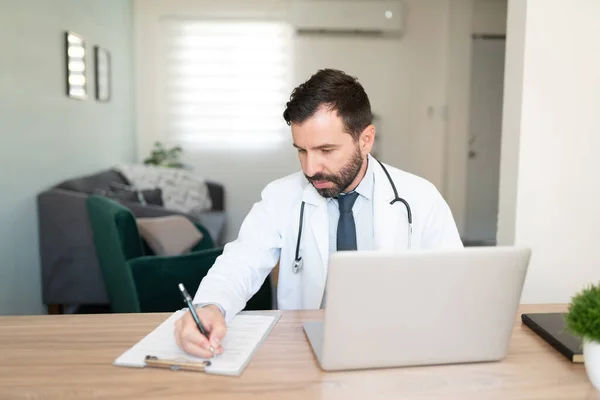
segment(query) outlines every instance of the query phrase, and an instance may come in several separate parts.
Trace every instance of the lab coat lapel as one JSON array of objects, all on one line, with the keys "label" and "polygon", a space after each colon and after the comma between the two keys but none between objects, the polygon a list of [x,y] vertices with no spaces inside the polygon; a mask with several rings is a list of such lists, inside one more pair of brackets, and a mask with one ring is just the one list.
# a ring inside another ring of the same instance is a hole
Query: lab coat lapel
[{"label": "lab coat lapel", "polygon": [[302,200],[308,204],[316,207],[316,208],[310,217],[309,224],[311,230],[317,244],[319,253],[321,257],[323,268],[323,280],[326,278],[329,254],[329,221],[327,209],[327,203],[325,198],[320,196],[312,184],[308,183],[304,190],[303,196]]},{"label": "lab coat lapel", "polygon": [[397,237],[405,230],[399,230],[400,226],[404,226],[401,220],[403,206],[397,204],[391,205],[390,203],[394,198],[394,192],[387,177],[380,164],[374,158],[370,157],[370,162],[374,162],[374,236],[375,250],[391,250],[396,249],[399,243],[404,243],[401,238]]}]

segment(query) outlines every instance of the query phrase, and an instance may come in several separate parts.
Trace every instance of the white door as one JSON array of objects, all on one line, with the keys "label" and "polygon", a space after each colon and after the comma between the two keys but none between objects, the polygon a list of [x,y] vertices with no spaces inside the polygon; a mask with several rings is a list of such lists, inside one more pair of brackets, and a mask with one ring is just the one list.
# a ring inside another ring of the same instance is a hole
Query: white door
[{"label": "white door", "polygon": [[495,244],[497,225],[502,114],[505,49],[505,40],[501,38],[490,38],[480,37],[473,39],[472,56],[472,76],[470,98],[469,150],[467,168],[467,181],[466,214],[464,239],[468,241],[484,242],[484,244]]}]

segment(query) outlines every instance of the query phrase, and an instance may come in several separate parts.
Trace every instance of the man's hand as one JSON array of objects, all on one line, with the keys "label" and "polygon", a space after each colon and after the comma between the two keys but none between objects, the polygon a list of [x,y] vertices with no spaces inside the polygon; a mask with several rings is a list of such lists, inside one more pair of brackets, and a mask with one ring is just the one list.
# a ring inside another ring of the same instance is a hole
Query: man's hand
[{"label": "man's hand", "polygon": [[209,340],[200,332],[189,310],[175,323],[175,336],[176,342],[179,348],[192,355],[203,358],[211,358],[213,355],[210,349],[212,346],[215,355],[221,354],[224,350],[221,344],[226,334],[227,329],[224,317],[218,307],[213,305],[195,309],[203,326],[206,330],[209,336]]}]

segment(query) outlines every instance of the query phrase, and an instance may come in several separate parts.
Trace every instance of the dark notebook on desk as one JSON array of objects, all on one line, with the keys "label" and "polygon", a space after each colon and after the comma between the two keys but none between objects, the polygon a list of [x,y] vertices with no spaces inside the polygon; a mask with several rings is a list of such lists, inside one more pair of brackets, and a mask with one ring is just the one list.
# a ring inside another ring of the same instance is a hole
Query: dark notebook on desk
[{"label": "dark notebook on desk", "polygon": [[574,363],[583,363],[582,343],[580,339],[566,331],[566,325],[563,313],[530,313],[521,315],[522,322],[557,350]]}]

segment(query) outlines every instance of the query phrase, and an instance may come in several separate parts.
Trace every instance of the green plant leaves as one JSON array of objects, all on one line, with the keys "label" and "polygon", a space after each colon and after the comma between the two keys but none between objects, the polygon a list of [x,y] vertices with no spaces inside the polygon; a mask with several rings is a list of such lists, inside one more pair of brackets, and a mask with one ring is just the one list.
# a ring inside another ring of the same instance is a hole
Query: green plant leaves
[{"label": "green plant leaves", "polygon": [[596,342],[600,342],[600,286],[592,284],[573,297],[567,313],[565,317],[567,328],[574,335]]},{"label": "green plant leaves", "polygon": [[176,146],[172,148],[168,149],[160,142],[155,142],[155,146],[150,155],[150,156],[143,160],[144,165],[152,165],[164,167],[175,168],[183,168],[184,165],[179,159],[183,150],[180,146]]}]

